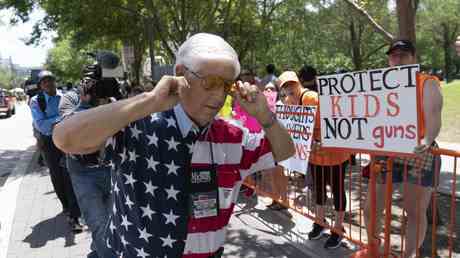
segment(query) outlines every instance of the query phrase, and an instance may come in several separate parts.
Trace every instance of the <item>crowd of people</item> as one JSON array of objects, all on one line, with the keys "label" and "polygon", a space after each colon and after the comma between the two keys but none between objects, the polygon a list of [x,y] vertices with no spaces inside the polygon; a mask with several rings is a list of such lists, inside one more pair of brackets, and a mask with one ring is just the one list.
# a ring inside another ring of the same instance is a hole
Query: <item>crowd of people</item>
[{"label": "crowd of people", "polygon": [[[79,86],[64,94],[57,92],[54,75],[47,71],[40,73],[39,86],[41,90],[30,102],[34,131],[40,151],[49,170],[52,184],[73,231],[77,233],[83,230],[79,219],[82,215],[92,235],[90,258],[173,257],[222,257],[225,231],[244,180],[258,172],[269,175],[273,189],[280,193],[288,181],[282,168],[276,164],[295,154],[293,142],[288,132],[277,120],[263,92],[278,92],[278,104],[319,106],[316,85],[317,72],[312,65],[305,65],[297,71],[283,71],[278,78],[274,64],[266,65],[266,75],[259,79],[251,70],[241,69],[237,53],[223,38],[212,34],[198,33],[187,39],[178,50],[174,76],[164,76],[151,91],[144,92],[140,87],[132,90],[128,98],[121,99],[113,94],[101,93],[101,88],[117,88],[117,81],[101,77],[100,67],[93,65],[86,66]],[[440,159],[430,153],[441,127],[442,97],[438,78],[420,73],[418,78],[423,96],[422,142],[415,150],[416,158],[395,158],[393,164],[393,184],[403,183],[409,189],[405,191],[404,204],[408,218],[406,240],[407,245],[403,257],[410,257],[423,242],[427,224],[426,217],[416,215],[426,213],[434,183],[434,174],[439,172]],[[326,185],[331,189],[336,219],[331,226],[331,233],[324,246],[328,249],[338,248],[345,230],[343,224],[347,201],[344,184],[345,175],[353,153],[328,151],[321,147],[320,117],[317,113],[306,179],[312,186],[316,208],[316,221],[308,234],[310,240],[320,239],[325,230]],[[416,63],[416,48],[409,40],[394,40],[387,52],[389,67]],[[380,170],[377,191],[377,196],[384,196],[387,156],[374,156],[371,171]],[[218,115],[224,105],[229,105],[232,110],[239,109],[246,114],[245,121],[235,122],[231,112],[224,118]],[[370,211],[369,199],[365,209],[366,224],[373,213],[380,217],[383,212],[383,198],[378,198],[376,213]],[[268,206],[276,211],[287,208],[278,200]],[[244,126],[248,118],[257,125],[256,130],[250,130]],[[403,182],[404,166],[408,172]],[[374,241],[378,242],[379,226]],[[460,55],[460,39],[456,49]]]}]

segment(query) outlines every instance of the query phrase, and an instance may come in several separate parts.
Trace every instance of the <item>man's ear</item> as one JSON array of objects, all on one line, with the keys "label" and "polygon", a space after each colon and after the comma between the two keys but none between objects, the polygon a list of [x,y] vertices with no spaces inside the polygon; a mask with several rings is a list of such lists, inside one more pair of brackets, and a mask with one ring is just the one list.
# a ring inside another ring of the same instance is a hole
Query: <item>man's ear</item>
[{"label": "man's ear", "polygon": [[184,76],[185,72],[185,68],[184,65],[180,64],[177,64],[175,67],[175,75],[178,76]]}]

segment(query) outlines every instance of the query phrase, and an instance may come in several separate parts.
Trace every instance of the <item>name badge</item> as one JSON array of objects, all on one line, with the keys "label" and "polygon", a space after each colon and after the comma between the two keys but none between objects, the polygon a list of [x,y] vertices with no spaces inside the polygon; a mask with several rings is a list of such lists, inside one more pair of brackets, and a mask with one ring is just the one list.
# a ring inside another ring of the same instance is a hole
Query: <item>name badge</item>
[{"label": "name badge", "polygon": [[213,217],[218,216],[219,208],[219,198],[218,194],[217,171],[213,168],[192,168],[191,172],[190,183],[190,214],[193,218],[197,219]]}]

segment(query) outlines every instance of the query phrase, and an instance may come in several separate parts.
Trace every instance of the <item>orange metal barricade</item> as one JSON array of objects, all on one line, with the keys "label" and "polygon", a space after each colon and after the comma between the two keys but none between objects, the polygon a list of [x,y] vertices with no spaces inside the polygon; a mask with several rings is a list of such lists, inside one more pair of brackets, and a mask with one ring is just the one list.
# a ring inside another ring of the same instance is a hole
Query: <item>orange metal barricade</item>
[{"label": "orange metal barricade", "polygon": [[[353,257],[407,257],[407,247],[415,246],[414,254],[418,257],[455,257],[460,256],[460,212],[455,208],[460,199],[455,196],[460,190],[460,182],[457,178],[457,161],[460,157],[460,151],[441,149],[433,149],[433,154],[440,155],[445,164],[441,174],[441,164],[436,159],[435,164],[434,186],[431,192],[427,192],[428,202],[423,203],[419,200],[426,188],[414,187],[415,183],[407,181],[409,177],[416,175],[419,185],[422,181],[422,173],[408,172],[408,165],[404,164],[401,184],[393,184],[393,174],[402,172],[393,170],[393,158],[388,158],[384,164],[377,162],[368,155],[361,153],[355,153],[357,164],[348,166],[344,179],[340,179],[339,191],[345,189],[347,197],[344,226],[346,230],[345,234],[332,227],[333,223],[326,223],[318,218],[315,209],[314,191],[305,182],[307,176],[293,171],[284,171],[284,173],[266,171],[262,172],[258,176],[249,178],[245,181],[245,185],[255,189],[257,193],[271,198],[284,206],[288,207],[321,225],[339,234],[360,247],[360,251],[354,254]],[[431,203],[431,208],[427,212],[431,214],[428,223],[423,223],[425,214],[418,212],[427,203]],[[386,166],[388,171],[385,175],[378,173],[379,169],[371,169],[367,179],[362,175],[369,167],[374,168],[380,166]],[[364,204],[368,201],[368,221],[366,225]],[[425,242],[420,238],[425,227],[426,231]],[[326,216],[328,221],[332,222],[330,209]],[[285,186],[275,185],[280,182],[287,182]],[[416,198],[411,204],[409,196]],[[381,184],[384,177],[387,184]],[[329,185],[330,190],[337,186]],[[411,211],[406,210],[405,206],[410,207]],[[445,224],[439,226],[439,220]],[[439,214],[438,206],[443,211]],[[443,189],[438,186],[441,181]],[[323,169],[322,177],[326,176]],[[289,180],[281,179],[288,176]],[[350,157],[349,164],[353,163]],[[371,163],[376,166],[367,165]],[[268,173],[279,173],[272,175]],[[383,229],[379,230],[381,224]]]}]

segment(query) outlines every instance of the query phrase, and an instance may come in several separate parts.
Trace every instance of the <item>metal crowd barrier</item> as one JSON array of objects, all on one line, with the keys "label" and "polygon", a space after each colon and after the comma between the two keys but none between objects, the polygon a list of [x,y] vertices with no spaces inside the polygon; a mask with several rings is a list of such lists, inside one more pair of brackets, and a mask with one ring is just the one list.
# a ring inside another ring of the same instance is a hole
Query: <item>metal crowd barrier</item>
[{"label": "metal crowd barrier", "polygon": [[[392,183],[392,167],[393,159],[388,159],[385,164],[389,169],[385,176],[387,183],[383,189],[378,183],[379,177],[383,177],[377,172],[371,169],[367,178],[362,175],[368,164],[377,162],[372,156],[364,153],[354,153],[355,162],[350,155],[349,165],[345,174],[344,183],[339,185],[340,190],[345,189],[347,199],[344,225],[346,233],[336,232],[361,248],[351,257],[405,257],[404,252],[407,245],[405,238],[406,234],[407,214],[403,204],[405,194],[408,190],[406,185],[408,175],[407,164],[404,164],[403,183],[396,185]],[[460,151],[436,148],[431,152],[442,157],[442,166],[436,161],[435,185],[431,194],[431,202],[428,211],[428,225],[425,240],[415,253],[415,257],[460,257],[460,209],[458,212],[456,207],[460,202],[460,196],[455,196],[460,190],[460,175],[457,179],[458,160],[460,156]],[[314,221],[330,230],[336,231],[329,225],[333,225],[334,217],[332,198],[329,188],[326,217],[330,224],[319,220],[315,213],[315,204],[314,193],[306,183],[306,175],[279,167],[270,171],[264,171],[255,176],[247,178],[244,184],[248,187],[255,189],[256,193],[266,196]],[[417,211],[416,218],[416,244],[422,242],[419,238],[421,216],[426,216]],[[386,198],[384,202],[384,211],[377,211],[377,204],[382,202],[382,196],[377,196],[378,185]],[[377,218],[378,213],[384,220],[382,224],[383,228],[380,234],[376,234]],[[367,225],[365,221],[365,208],[366,198],[369,198],[369,219]],[[375,236],[375,241],[369,241],[370,236]],[[417,181],[421,182],[421,176],[419,172]],[[417,197],[416,206],[418,211],[419,201]],[[441,181],[443,190],[438,185]]]}]

